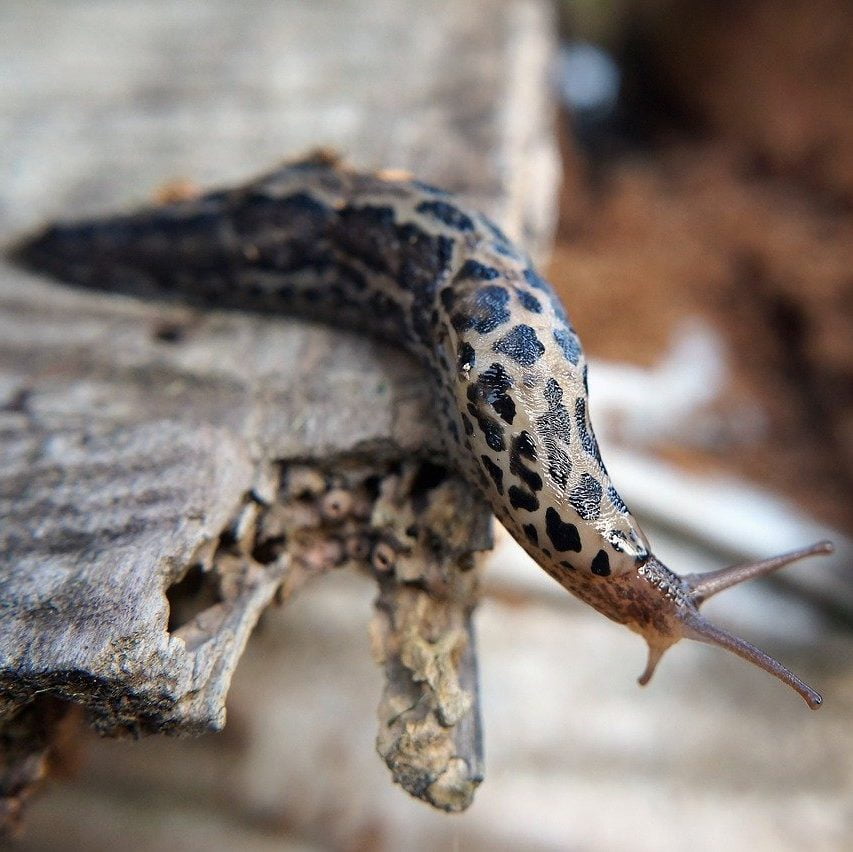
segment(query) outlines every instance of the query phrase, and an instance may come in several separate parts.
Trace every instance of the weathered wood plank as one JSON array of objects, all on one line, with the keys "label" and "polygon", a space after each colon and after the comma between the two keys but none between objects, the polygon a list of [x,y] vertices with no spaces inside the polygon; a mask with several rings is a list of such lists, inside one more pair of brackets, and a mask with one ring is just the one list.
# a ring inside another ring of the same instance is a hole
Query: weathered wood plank
[{"label": "weathered wood plank", "polygon": [[[406,356],[352,335],[286,320],[216,314],[76,292],[2,265],[0,281],[0,708],[11,718],[40,690],[82,703],[101,732],[194,732],[221,727],[228,684],[250,630],[281,583],[287,595],[329,567],[365,560],[357,535],[382,533],[375,512],[329,519],[322,501],[338,486],[352,497],[370,476],[399,476],[401,461],[437,452],[427,380]],[[335,146],[363,167],[400,166],[465,194],[536,251],[547,244],[554,208],[556,162],[545,83],[551,41],[550,14],[543,2],[296,2],[209,3],[205,5],[48,3],[4,3],[0,26],[16,49],[6,62],[0,130],[1,241],[52,216],[82,214],[138,202],[175,175],[203,184],[231,182],[320,143]],[[393,623],[421,624],[457,638],[443,684],[425,682],[417,665],[405,663],[395,631],[378,621],[389,680],[381,713],[384,732],[392,710],[398,728],[382,749],[404,786],[444,808],[465,807],[482,773],[469,618],[476,596],[476,571],[418,622],[428,594],[385,580],[382,602]],[[412,692],[429,695],[452,749],[408,754],[406,766],[392,758],[408,730],[393,697]],[[443,566],[455,570],[486,543],[483,506],[452,495],[448,534],[460,533]],[[305,516],[288,484],[296,459],[324,481]],[[178,617],[190,581],[178,582],[196,564],[198,581],[213,597]],[[455,793],[435,782],[460,754],[466,758]],[[446,714],[446,695],[457,694],[459,714]]]}]

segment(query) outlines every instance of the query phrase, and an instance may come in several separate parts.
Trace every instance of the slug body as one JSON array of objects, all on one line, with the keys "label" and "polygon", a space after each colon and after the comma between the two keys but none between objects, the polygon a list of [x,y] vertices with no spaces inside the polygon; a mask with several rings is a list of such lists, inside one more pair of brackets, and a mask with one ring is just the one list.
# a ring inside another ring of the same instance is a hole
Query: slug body
[{"label": "slug body", "polygon": [[640,682],[648,681],[663,650],[684,636],[727,646],[793,686],[813,708],[822,699],[788,670],[748,644],[708,624],[698,613],[700,602],[718,590],[811,553],[826,552],[825,542],[798,554],[705,575],[678,577],[652,556],[646,538],[611,483],[590,424],[585,361],[581,345],[556,294],[521,252],[483,215],[465,208],[449,193],[395,173],[364,174],[349,169],[329,154],[319,153],[283,167],[244,186],[98,221],[55,225],[14,249],[18,261],[79,285],[208,306],[303,315],[362,330],[407,348],[424,363],[437,383],[438,411],[449,456],[472,485],[482,492],[511,534],[554,579],[598,611],[644,636],[650,648],[649,664]]}]

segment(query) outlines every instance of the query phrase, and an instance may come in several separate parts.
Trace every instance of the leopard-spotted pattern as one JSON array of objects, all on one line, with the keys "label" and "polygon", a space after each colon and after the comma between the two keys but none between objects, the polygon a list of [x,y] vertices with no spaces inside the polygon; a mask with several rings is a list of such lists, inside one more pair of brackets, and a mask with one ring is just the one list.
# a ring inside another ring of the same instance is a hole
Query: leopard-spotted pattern
[{"label": "leopard-spotted pattern", "polygon": [[397,173],[357,173],[329,155],[320,153],[289,164],[242,187],[89,223],[56,225],[17,249],[20,261],[85,286],[179,299],[208,306],[299,314],[361,329],[406,347],[425,364],[438,383],[438,411],[450,456],[521,545],[564,587],[611,618],[644,635],[651,649],[649,675],[662,651],[683,635],[702,638],[691,587],[651,555],[646,539],[608,478],[590,422],[585,360],[579,339],[553,289],[535,270],[527,256],[484,216],[467,208],[447,192]]}]

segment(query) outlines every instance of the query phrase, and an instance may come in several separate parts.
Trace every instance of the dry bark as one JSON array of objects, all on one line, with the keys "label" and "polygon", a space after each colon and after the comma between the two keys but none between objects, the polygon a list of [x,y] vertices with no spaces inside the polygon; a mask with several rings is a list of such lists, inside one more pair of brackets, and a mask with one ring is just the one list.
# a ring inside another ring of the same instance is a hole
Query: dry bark
[{"label": "dry bark", "polygon": [[[40,774],[55,727],[33,699],[42,694],[84,706],[91,724],[106,735],[198,732],[222,728],[229,682],[251,629],[276,593],[288,600],[303,583],[333,568],[356,564],[376,575],[380,591],[372,635],[388,680],[380,707],[379,748],[399,784],[438,807],[456,811],[467,806],[482,775],[474,645],[469,618],[478,593],[474,553],[489,546],[488,511],[452,473],[442,469],[427,377],[405,355],[343,332],[280,319],[212,313],[76,292],[3,265],[0,272],[0,707],[7,731],[33,731],[2,741],[0,791],[12,815]],[[5,241],[48,215],[75,215],[132,201],[178,171],[199,182],[232,180],[317,144],[334,144],[360,165],[409,167],[430,181],[462,192],[536,251],[550,238],[556,168],[545,82],[552,37],[545,2],[376,2],[366,23],[361,3],[294,3],[255,2],[248,13],[229,3],[215,2],[204,28],[157,2],[128,21],[124,4],[100,9],[99,27],[129,42],[128,51],[89,54],[99,89],[84,93],[73,74],[90,13],[84,3],[10,5],[0,13],[2,27],[23,46],[12,72],[17,85],[4,87],[0,138],[23,179],[9,182],[1,223]],[[202,85],[186,85],[186,75],[168,64],[191,52],[200,31],[223,42],[209,54]],[[273,56],[314,70],[277,79],[262,60]],[[397,36],[429,26],[434,35],[401,52]],[[218,146],[223,109],[230,109],[234,137]],[[63,86],[33,70],[69,69]],[[237,78],[254,97],[231,100]],[[56,156],[57,133],[75,157]],[[154,57],[140,76],[138,56]]]}]

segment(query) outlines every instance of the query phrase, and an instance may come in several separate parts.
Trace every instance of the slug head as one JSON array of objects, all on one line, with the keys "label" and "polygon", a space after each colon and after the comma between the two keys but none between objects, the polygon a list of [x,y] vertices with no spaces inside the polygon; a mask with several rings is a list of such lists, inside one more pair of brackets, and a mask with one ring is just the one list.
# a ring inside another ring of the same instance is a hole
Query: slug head
[{"label": "slug head", "polygon": [[635,611],[641,615],[629,619],[628,626],[643,635],[649,646],[648,663],[638,682],[643,685],[649,682],[661,657],[667,648],[683,637],[723,647],[749,661],[773,675],[794,689],[813,710],[822,704],[821,696],[780,663],[753,645],[708,622],[699,612],[700,605],[717,593],[752,578],[765,575],[793,562],[815,555],[832,553],[833,547],[829,541],[821,541],[807,548],[756,562],[732,566],[711,572],[677,576],[652,555],[638,570],[640,584],[646,586],[641,593],[635,584]]}]

